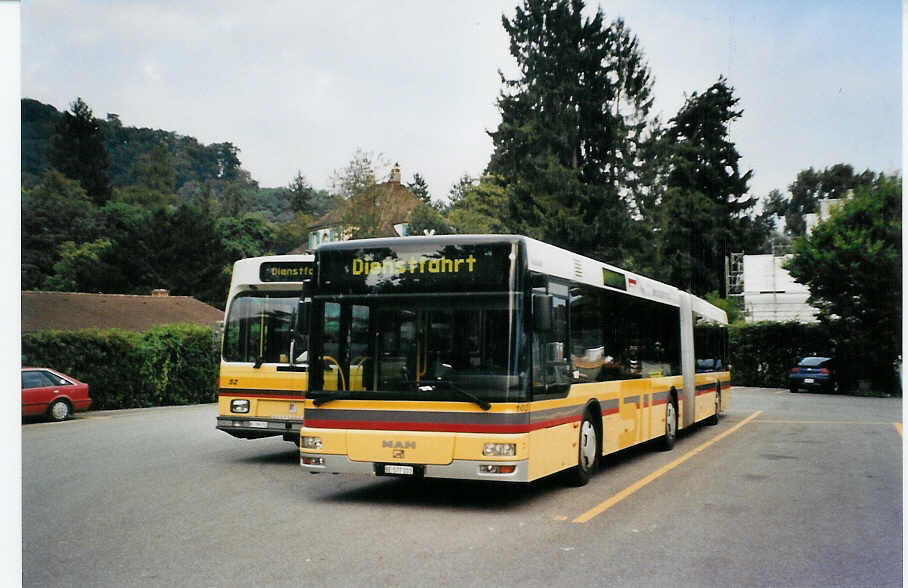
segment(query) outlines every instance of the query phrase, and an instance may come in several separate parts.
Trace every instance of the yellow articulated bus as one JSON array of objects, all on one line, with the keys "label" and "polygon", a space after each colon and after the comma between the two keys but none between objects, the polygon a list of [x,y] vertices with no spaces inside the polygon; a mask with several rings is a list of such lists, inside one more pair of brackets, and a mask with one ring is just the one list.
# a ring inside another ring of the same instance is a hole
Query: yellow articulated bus
[{"label": "yellow articulated bus", "polygon": [[730,377],[726,367],[726,316],[722,310],[675,288],[526,237],[501,235],[462,235],[350,241],[322,245],[316,253],[317,278],[302,288],[309,311],[302,319],[308,331],[311,362],[300,444],[301,466],[312,472],[322,472],[527,482],[562,471],[574,484],[586,483],[603,456],[656,438],[670,450],[680,429],[701,421],[715,424],[729,401]]},{"label": "yellow articulated bus", "polygon": [[[275,436],[297,443],[303,415],[303,403],[307,383],[305,362],[300,359],[306,352],[301,338],[293,344],[292,327],[296,320],[302,282],[314,276],[314,257],[310,255],[280,255],[245,259],[235,262],[226,310],[219,380],[218,418],[216,428],[236,437],[250,439]],[[292,355],[298,360],[291,363]]]}]

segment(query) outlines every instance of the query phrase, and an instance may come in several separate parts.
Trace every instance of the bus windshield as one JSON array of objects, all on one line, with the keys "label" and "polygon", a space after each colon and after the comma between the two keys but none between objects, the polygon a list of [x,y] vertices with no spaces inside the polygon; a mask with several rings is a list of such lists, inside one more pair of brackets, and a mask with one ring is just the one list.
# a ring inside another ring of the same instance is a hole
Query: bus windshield
[{"label": "bus windshield", "polygon": [[489,401],[520,401],[525,395],[519,368],[516,321],[518,296],[503,293],[468,296],[441,295],[394,297],[362,297],[323,301],[317,305],[313,329],[320,334],[312,339],[312,357],[321,357],[320,366],[310,366],[310,398],[346,398],[414,400]]},{"label": "bus windshield", "polygon": [[227,316],[224,334],[223,357],[226,362],[246,362],[289,363],[290,336],[293,315],[299,296],[299,291],[276,292],[248,291],[239,294],[232,300]]}]

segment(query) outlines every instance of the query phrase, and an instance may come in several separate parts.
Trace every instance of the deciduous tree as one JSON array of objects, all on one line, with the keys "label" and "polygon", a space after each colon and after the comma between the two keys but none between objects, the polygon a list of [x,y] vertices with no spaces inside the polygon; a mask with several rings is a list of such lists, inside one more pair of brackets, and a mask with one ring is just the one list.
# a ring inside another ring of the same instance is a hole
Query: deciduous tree
[{"label": "deciduous tree", "polygon": [[273,229],[260,216],[246,214],[239,217],[224,217],[216,220],[216,230],[220,240],[222,254],[229,263],[243,258],[260,256],[268,254],[273,237]]},{"label": "deciduous tree", "polygon": [[901,352],[902,298],[901,178],[881,176],[874,184],[855,187],[854,197],[845,201],[827,220],[818,224],[810,235],[795,240],[793,255],[786,266],[796,280],[807,285],[810,291],[809,303],[817,308],[820,320],[834,326],[842,344],[852,352],[847,362],[862,369],[858,376],[871,378],[892,387],[892,364]]},{"label": "deciduous tree", "polygon": [[372,154],[357,147],[350,161],[345,168],[333,172],[331,180],[333,193],[344,199],[349,199],[376,184],[376,170],[377,166],[386,167],[386,163],[381,156]]},{"label": "deciduous tree", "polygon": [[59,246],[60,258],[54,265],[54,274],[48,277],[44,283],[44,289],[54,291],[67,291],[71,292],[88,291],[105,291],[105,278],[110,274],[112,269],[103,259],[104,254],[111,250],[112,244],[109,239],[104,238],[93,241],[77,244],[72,241],[66,241]]},{"label": "deciduous tree", "polygon": [[313,223],[313,218],[304,214],[297,214],[290,220],[286,222],[277,224],[274,228],[273,243],[273,249],[276,254],[285,254],[307,243],[308,235],[308,229]]},{"label": "deciduous tree", "polygon": [[872,183],[875,179],[875,174],[868,170],[856,175],[852,166],[844,163],[839,163],[819,171],[811,167],[799,172],[794,182],[788,186],[790,199],[777,199],[775,206],[785,217],[785,233],[795,236],[803,235],[806,229],[805,214],[818,212],[819,201],[825,199],[839,199],[857,186]]},{"label": "deciduous tree", "polygon": [[176,186],[176,172],[174,166],[174,158],[167,149],[165,145],[159,143],[150,150],[140,155],[134,163],[133,170],[136,180],[136,184],[164,194],[173,194]]},{"label": "deciduous tree", "polygon": [[435,208],[423,202],[412,210],[409,220],[407,232],[409,236],[420,236],[426,234],[439,235],[452,233],[451,228],[445,218]]},{"label": "deciduous tree", "polygon": [[505,233],[511,230],[500,212],[508,206],[508,198],[505,187],[495,176],[483,176],[477,185],[472,185],[465,189],[461,198],[449,209],[447,217],[449,223],[460,233],[469,233],[488,234]]},{"label": "deciduous tree", "polygon": [[381,209],[383,197],[387,195],[387,187],[376,182],[376,166],[386,164],[376,162],[376,157],[381,161],[380,156],[375,156],[358,148],[348,165],[341,171],[335,171],[332,181],[335,194],[343,199],[338,208],[341,223],[346,231],[350,232],[353,238],[366,238],[380,236],[382,222]]},{"label": "deciduous tree", "polygon": [[21,286],[23,290],[39,289],[45,278],[53,273],[53,266],[59,259],[59,247],[64,241],[82,242],[95,233],[94,222],[95,206],[77,180],[66,179],[58,170],[46,169],[39,184],[31,190],[24,190],[22,196],[22,265]]}]

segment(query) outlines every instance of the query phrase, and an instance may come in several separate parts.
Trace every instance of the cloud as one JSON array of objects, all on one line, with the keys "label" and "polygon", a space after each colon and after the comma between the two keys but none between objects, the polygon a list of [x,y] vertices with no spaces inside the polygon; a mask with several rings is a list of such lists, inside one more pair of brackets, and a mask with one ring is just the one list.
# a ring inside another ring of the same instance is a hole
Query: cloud
[{"label": "cloud", "polygon": [[[515,2],[478,0],[443,3],[411,0],[318,3],[290,1],[117,2],[30,0],[22,5],[22,93],[64,109],[78,95],[98,114],[117,111],[125,124],[173,130],[207,143],[229,141],[241,149],[241,162],[263,186],[286,185],[298,169],[317,187],[327,187],[332,171],[344,167],[357,147],[400,161],[405,181],[417,171],[426,177],[434,196],[440,199],[463,173],[479,175],[488,161],[492,146],[486,132],[499,124],[495,101],[501,89],[498,69],[515,76],[501,14],[513,14]],[[900,165],[900,5],[892,0],[854,7],[846,4],[692,1],[614,0],[604,6],[607,21],[621,16],[639,41],[655,77],[656,109],[667,122],[691,92],[701,91],[726,74],[745,113],[730,129],[745,168],[754,168],[753,191],[758,194],[789,184],[800,169],[844,162],[873,169]]]}]

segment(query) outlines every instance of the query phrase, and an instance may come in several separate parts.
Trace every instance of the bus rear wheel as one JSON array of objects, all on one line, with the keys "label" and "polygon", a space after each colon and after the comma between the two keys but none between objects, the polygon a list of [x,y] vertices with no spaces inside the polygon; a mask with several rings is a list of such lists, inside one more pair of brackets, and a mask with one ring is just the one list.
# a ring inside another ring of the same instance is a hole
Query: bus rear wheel
[{"label": "bus rear wheel", "polygon": [[670,451],[674,446],[677,435],[677,412],[673,401],[670,397],[666,404],[665,425],[665,433],[662,439],[662,448],[666,451]]},{"label": "bus rear wheel", "polygon": [[597,432],[590,413],[586,411],[582,419],[579,432],[578,449],[578,465],[568,471],[568,482],[574,486],[583,486],[588,482],[598,467],[599,461],[599,449]]},{"label": "bus rear wheel", "polygon": [[721,407],[721,389],[720,384],[717,384],[715,396],[714,415],[710,416],[706,421],[706,425],[717,425],[719,422],[719,415]]}]

